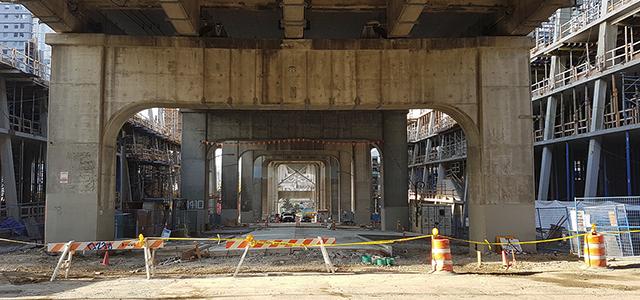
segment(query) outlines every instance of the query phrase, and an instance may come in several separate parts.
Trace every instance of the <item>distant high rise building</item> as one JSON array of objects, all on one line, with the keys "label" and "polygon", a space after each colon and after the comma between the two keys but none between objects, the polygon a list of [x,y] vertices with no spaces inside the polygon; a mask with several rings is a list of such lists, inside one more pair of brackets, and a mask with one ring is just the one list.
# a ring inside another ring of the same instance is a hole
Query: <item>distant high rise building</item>
[{"label": "distant high rise building", "polygon": [[51,65],[51,47],[45,43],[45,38],[46,34],[54,32],[50,27],[43,23],[41,23],[39,19],[34,19],[34,29],[35,37],[37,45],[37,49],[39,50],[40,60],[47,65]]},{"label": "distant high rise building", "polygon": [[46,64],[50,64],[51,51],[49,46],[45,44],[45,34],[53,32],[48,26],[40,23],[38,19],[34,18],[30,11],[23,6],[9,2],[0,2],[0,44],[3,48],[2,50],[4,54],[8,54],[14,48],[23,53],[27,54],[31,57],[34,57]]},{"label": "distant high rise building", "polygon": [[[0,2],[0,43],[7,48],[14,48],[23,53],[27,52],[28,46],[33,37],[33,16],[25,7],[7,2]],[[7,51],[7,49],[3,49],[3,51]]]}]

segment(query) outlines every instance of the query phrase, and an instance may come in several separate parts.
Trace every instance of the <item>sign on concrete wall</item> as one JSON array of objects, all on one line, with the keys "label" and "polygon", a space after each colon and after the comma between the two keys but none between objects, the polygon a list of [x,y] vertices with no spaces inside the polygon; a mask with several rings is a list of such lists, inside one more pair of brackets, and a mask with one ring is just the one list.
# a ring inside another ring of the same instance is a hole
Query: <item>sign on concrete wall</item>
[{"label": "sign on concrete wall", "polygon": [[60,172],[59,180],[60,184],[68,184],[69,182],[69,172]]}]

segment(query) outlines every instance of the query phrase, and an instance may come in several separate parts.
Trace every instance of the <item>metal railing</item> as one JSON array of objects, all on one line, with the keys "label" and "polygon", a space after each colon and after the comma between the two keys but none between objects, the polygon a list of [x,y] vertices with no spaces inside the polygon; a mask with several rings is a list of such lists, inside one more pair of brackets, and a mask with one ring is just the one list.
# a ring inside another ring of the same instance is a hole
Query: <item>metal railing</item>
[{"label": "metal railing", "polygon": [[[602,16],[602,10],[599,4],[600,0],[595,1],[586,1],[583,6],[574,11],[570,19],[557,25],[554,24],[558,14],[554,15],[549,21],[544,23],[534,31],[535,42],[535,46],[531,51],[532,55],[545,49],[555,42],[559,41],[564,38],[583,29],[591,26],[602,18],[606,18],[614,13],[623,10],[627,7],[638,2],[638,0],[607,0],[607,15]],[[556,25],[558,28],[557,32],[555,29]]]},{"label": "metal railing", "polygon": [[176,132],[167,126],[163,126],[157,122],[154,122],[142,117],[137,114],[135,114],[127,121],[134,125],[144,127],[167,139],[176,143],[181,143],[181,136]]},{"label": "metal railing", "polygon": [[0,62],[1,62],[28,74],[31,74],[42,79],[46,81],[50,81],[50,77],[51,71],[50,67],[46,64],[23,53],[14,48],[9,48],[4,46],[0,44]]},{"label": "metal railing", "polygon": [[[601,17],[601,13],[600,0],[593,0],[591,1],[585,1],[582,6],[573,11],[571,17],[566,21],[556,25],[555,18],[559,17],[558,12],[547,22],[543,23],[535,32],[536,46],[531,51],[532,55],[547,48],[552,44],[570,35],[590,26]],[[609,2],[616,2],[612,4],[610,3],[607,12],[611,12],[627,5],[633,0],[612,0]]]},{"label": "metal railing", "polygon": [[570,68],[553,76],[553,79],[545,78],[531,85],[532,95],[537,96],[541,96],[550,93],[553,89],[561,87],[602,72],[617,66],[633,61],[637,61],[640,53],[640,41],[634,41],[631,39],[627,43],[605,52],[604,55],[596,56],[596,62],[593,64],[588,61]]},{"label": "metal railing", "polygon": [[[424,122],[418,126],[418,124],[414,123],[410,124],[407,128],[407,136],[409,142],[415,142],[427,138],[440,132],[451,128],[457,124],[455,120],[448,115],[442,114],[433,125],[429,127],[428,122]],[[432,118],[436,115],[434,111],[430,112]]]}]

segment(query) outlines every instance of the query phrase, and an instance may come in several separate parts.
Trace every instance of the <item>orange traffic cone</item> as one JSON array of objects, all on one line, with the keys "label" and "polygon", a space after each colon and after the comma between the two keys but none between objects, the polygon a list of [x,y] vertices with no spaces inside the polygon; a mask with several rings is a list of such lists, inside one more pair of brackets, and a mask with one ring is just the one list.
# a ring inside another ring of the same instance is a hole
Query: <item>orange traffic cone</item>
[{"label": "orange traffic cone", "polygon": [[591,234],[587,234],[584,239],[584,260],[587,267],[606,268],[607,264],[605,247],[604,236],[601,234],[596,232],[596,225],[592,224]]},{"label": "orange traffic cone", "polygon": [[101,264],[105,266],[109,266],[109,252],[107,251],[105,251],[105,254],[103,260]]},{"label": "orange traffic cone", "polygon": [[449,244],[449,240],[438,236],[439,232],[437,228],[432,229],[432,236],[431,243],[432,241],[431,258],[432,272],[453,273],[453,268],[452,257]]}]

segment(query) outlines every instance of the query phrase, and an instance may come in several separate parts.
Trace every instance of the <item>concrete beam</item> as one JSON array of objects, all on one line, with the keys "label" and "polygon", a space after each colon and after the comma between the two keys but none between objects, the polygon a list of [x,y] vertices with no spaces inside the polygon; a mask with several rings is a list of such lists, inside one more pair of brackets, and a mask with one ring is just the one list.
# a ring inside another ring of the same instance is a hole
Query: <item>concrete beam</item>
[{"label": "concrete beam", "polygon": [[194,36],[198,35],[199,28],[200,8],[200,0],[160,0],[160,4],[178,34],[188,36]]},{"label": "concrete beam", "polygon": [[575,5],[575,0],[538,0],[534,1],[528,0],[510,0],[511,8],[499,22],[493,28],[492,33],[498,35],[526,35],[545,21],[558,9]]},{"label": "concrete beam", "polygon": [[306,5],[305,0],[284,0],[281,2],[282,10],[282,19],[281,24],[284,29],[284,34],[285,38],[290,39],[298,39],[303,38],[304,34],[304,30],[306,23],[304,13]]},{"label": "concrete beam", "polygon": [[43,22],[52,28],[55,32],[77,32],[82,30],[85,21],[75,13],[70,10],[66,0],[21,0],[20,3],[26,7],[30,11]]},{"label": "concrete beam", "polygon": [[407,37],[416,23],[424,8],[427,0],[393,0],[388,2],[387,12],[388,37]]}]

